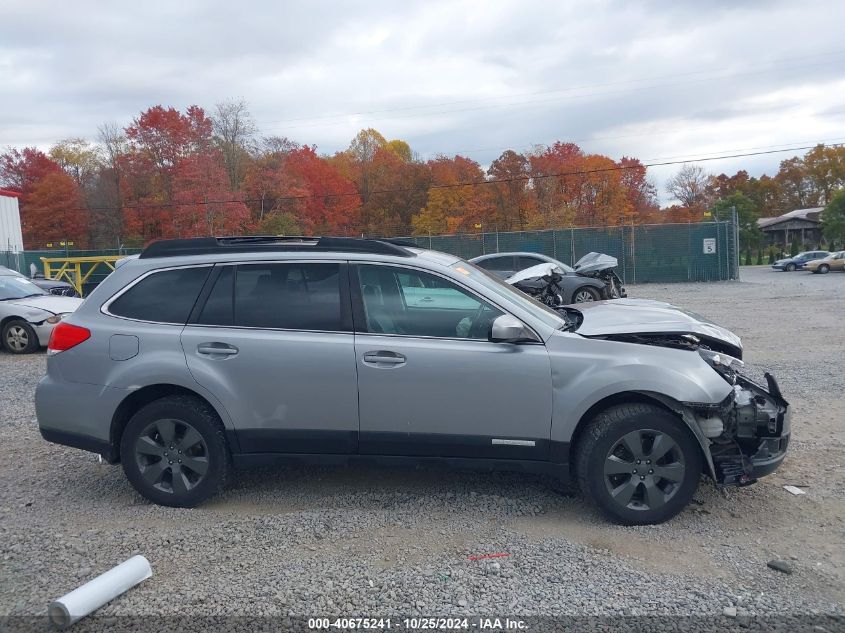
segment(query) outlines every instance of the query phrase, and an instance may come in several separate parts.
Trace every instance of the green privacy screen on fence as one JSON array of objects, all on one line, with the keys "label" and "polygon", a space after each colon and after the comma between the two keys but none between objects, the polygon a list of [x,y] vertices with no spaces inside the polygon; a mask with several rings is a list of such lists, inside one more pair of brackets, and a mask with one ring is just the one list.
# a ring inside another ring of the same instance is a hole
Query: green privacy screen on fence
[{"label": "green privacy screen on fence", "polygon": [[422,247],[454,254],[466,259],[489,253],[519,251],[542,253],[572,265],[588,252],[595,251],[612,255],[619,260],[618,272],[625,283],[708,281],[738,279],[738,255],[736,245],[736,230],[734,222],[720,222],[602,227],[496,233],[488,233],[404,238]]},{"label": "green privacy screen on fence", "polygon": [[[454,254],[465,259],[496,252],[523,251],[543,253],[571,265],[592,250],[615,256],[619,261],[618,271],[625,283],[712,281],[738,279],[738,262],[736,226],[732,221],[721,222],[580,228],[533,231],[447,235],[404,238],[422,247]],[[28,275],[31,262],[41,271],[41,257],[124,255],[140,252],[136,249],[84,251],[28,251],[18,253],[0,252],[0,264]],[[98,283],[100,278],[91,280]]]}]

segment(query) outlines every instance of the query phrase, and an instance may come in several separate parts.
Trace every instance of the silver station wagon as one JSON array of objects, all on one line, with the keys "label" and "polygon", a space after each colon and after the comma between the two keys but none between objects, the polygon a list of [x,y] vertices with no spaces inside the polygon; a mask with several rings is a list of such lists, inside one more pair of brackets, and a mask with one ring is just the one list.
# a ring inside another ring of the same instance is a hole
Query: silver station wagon
[{"label": "silver station wagon", "polygon": [[44,439],[98,453],[111,463],[121,463],[127,478],[142,496],[162,505],[191,507],[210,497],[222,486],[231,468],[272,463],[441,462],[462,467],[521,470],[574,480],[608,518],[628,525],[667,521],[686,506],[704,474],[718,485],[746,485],[776,469],[784,457],[790,434],[788,407],[771,375],[763,386],[742,375],[741,341],[726,329],[665,303],[627,299],[593,302],[551,310],[478,267],[453,256],[390,241],[337,238],[241,237],[158,241],[120,266],[93,291],[80,308],[56,325],[49,343],[47,373],[36,389],[37,416]]}]

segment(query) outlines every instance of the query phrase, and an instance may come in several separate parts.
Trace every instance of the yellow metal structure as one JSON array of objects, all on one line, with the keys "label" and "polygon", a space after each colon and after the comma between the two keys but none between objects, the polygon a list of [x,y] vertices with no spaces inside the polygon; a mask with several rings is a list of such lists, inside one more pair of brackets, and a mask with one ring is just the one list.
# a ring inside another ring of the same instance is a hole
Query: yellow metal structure
[{"label": "yellow metal structure", "polygon": [[114,263],[126,256],[122,255],[113,256],[60,257],[40,258],[44,268],[44,274],[47,279],[68,281],[76,289],[80,296],[83,296],[83,286],[98,269],[107,274],[114,270]]}]

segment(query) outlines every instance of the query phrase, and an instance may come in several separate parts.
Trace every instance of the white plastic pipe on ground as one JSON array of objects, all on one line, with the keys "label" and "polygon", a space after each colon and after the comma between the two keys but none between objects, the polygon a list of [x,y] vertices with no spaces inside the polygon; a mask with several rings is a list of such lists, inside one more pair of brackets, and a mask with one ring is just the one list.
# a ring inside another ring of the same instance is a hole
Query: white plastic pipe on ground
[{"label": "white plastic pipe on ground", "polygon": [[144,556],[136,555],[78,588],[50,603],[48,610],[49,621],[58,628],[65,628],[151,576],[152,572],[149,562]]}]

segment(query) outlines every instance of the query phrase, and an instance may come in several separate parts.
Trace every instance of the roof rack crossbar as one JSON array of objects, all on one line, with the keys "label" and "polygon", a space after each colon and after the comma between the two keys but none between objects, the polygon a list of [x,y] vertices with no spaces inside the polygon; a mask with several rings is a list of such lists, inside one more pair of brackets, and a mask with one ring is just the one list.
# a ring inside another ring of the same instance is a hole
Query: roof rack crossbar
[{"label": "roof rack crossbar", "polygon": [[233,236],[231,237],[212,237],[160,240],[152,243],[143,250],[139,257],[140,259],[237,252],[271,251],[275,252],[296,251],[343,252],[379,254],[406,257],[415,255],[403,246],[380,240],[359,238],[298,236]]}]

